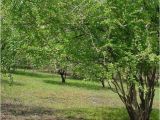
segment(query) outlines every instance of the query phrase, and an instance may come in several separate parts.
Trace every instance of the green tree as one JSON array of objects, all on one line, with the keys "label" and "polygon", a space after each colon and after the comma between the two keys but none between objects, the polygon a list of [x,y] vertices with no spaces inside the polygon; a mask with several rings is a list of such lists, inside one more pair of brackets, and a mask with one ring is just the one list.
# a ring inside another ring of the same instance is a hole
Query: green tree
[{"label": "green tree", "polygon": [[[149,120],[150,115],[152,108],[156,82],[158,73],[157,71],[158,67],[159,54],[158,49],[158,15],[159,9],[157,0],[139,0],[135,1],[131,0],[110,0],[106,1],[90,0],[56,0],[54,1],[50,0],[30,1],[26,0],[22,1],[17,0],[13,1],[6,0],[2,2],[4,15],[2,22],[2,27],[5,28],[4,34],[2,40],[2,64],[4,67],[11,66],[16,61],[15,58],[23,58],[19,55],[23,55],[26,57],[30,56],[30,60],[39,65],[46,64],[55,59],[57,59],[56,63],[65,63],[58,68],[62,68],[66,66],[68,63],[63,61],[68,57],[77,62],[81,66],[85,66],[83,70],[86,74],[87,77],[100,79],[102,78],[108,80],[111,89],[118,94],[120,98],[125,105],[131,120]],[[13,43],[14,43],[18,46],[15,50]],[[9,52],[5,44],[10,47]],[[15,43],[15,39],[19,41]],[[8,59],[7,57],[12,58],[14,59]],[[12,51],[14,47],[15,52]]]},{"label": "green tree", "polygon": [[[67,61],[67,57],[63,48],[64,40],[65,26],[68,26],[60,22],[64,19],[63,15],[67,14],[65,12],[67,5],[66,3],[58,0],[53,1],[49,0],[45,1],[41,0],[38,2],[34,1],[22,0],[23,1],[16,0],[14,1],[6,0],[2,2],[2,39],[1,43],[2,43],[1,49],[2,55],[2,63],[1,65],[3,70],[5,70],[9,73],[13,73],[15,68],[30,65],[31,69],[40,68],[47,65],[56,65],[60,73],[65,73],[61,75],[63,79],[66,72],[67,66],[69,65]],[[65,71],[65,72],[60,72],[61,71]]]},{"label": "green tree", "polygon": [[[105,2],[86,1],[85,3],[86,5],[80,8],[76,11],[74,11],[74,15],[72,23],[73,27],[73,31],[71,28],[69,33],[75,36],[68,36],[69,42],[68,48],[71,48],[67,51],[75,57],[75,58],[88,67],[90,67],[93,72],[97,69],[96,65],[103,68],[99,72],[101,77],[107,77],[108,82],[111,89],[118,94],[120,98],[125,105],[131,120],[149,120],[150,114],[152,110],[152,107],[155,90],[155,85],[157,81],[158,77],[158,62],[159,58],[158,47],[158,12],[159,8],[158,5],[158,1],[146,1],[142,0],[134,1],[123,1],[113,0]],[[93,64],[85,64],[89,62]],[[95,71],[95,75],[97,74]]]}]

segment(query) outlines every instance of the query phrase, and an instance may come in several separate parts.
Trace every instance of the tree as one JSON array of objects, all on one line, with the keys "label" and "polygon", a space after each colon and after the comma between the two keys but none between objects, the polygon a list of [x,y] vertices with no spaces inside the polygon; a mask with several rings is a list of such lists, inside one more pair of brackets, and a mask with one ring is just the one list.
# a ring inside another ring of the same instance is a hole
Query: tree
[{"label": "tree", "polygon": [[71,65],[68,57],[70,57],[65,54],[65,50],[62,45],[64,44],[61,44],[61,47],[57,45],[57,50],[55,54],[54,55],[54,60],[53,58],[54,63],[52,64],[55,64],[56,69],[57,73],[61,76],[62,83],[65,83],[66,82],[66,78],[67,72],[68,67],[71,67]]},{"label": "tree", "polygon": [[[68,52],[85,65],[97,65],[103,68],[100,72],[105,71],[105,75],[101,74],[101,76],[108,78],[110,87],[113,91],[117,93],[122,101],[125,105],[131,120],[149,120],[150,114],[152,110],[153,99],[154,97],[155,88],[154,88],[158,78],[158,62],[159,58],[158,47],[158,13],[159,9],[158,5],[158,1],[145,1],[141,0],[135,1],[123,1],[111,0],[113,1],[102,2],[98,2],[92,1],[86,2],[86,6],[76,11],[75,12],[72,25],[73,30],[70,28],[70,34],[74,34],[74,36],[68,36],[69,42],[69,46],[70,50]],[[94,66],[90,66],[93,70],[97,68]],[[88,62],[93,64],[85,64]]]},{"label": "tree", "polygon": [[[50,64],[51,65],[55,64],[59,70],[59,73],[61,73],[64,82],[64,75],[66,72],[67,62],[65,52],[63,49],[64,39],[62,41],[63,34],[65,31],[65,26],[67,25],[60,23],[63,19],[63,15],[66,14],[64,6],[68,7],[61,1],[49,1],[51,0],[46,1],[40,0],[39,2],[31,1],[17,1],[19,0],[12,1],[6,0],[2,2],[2,28],[3,26],[2,45],[1,49],[2,51],[2,66],[3,70],[6,70],[10,74],[12,68],[12,74],[15,68],[24,66],[30,64],[33,69],[42,67]],[[18,64],[23,62],[23,65]],[[26,64],[24,60],[28,62]]]},{"label": "tree", "polygon": [[106,72],[103,67],[102,67],[97,64],[92,64],[89,60],[88,62],[82,63],[78,62],[80,63],[76,66],[75,65],[75,70],[73,70],[77,73],[78,72],[79,74],[77,75],[81,76],[81,78],[92,81],[100,82],[103,88],[105,88],[105,83],[107,80]]},{"label": "tree", "polygon": [[[106,1],[90,0],[77,0],[79,1],[72,0],[68,1],[64,0],[57,0],[53,1],[49,0],[45,1],[41,0],[38,2],[31,1],[11,2],[6,0],[2,2],[5,6],[6,11],[4,21],[8,23],[7,29],[13,28],[14,31],[9,31],[17,33],[12,33],[8,40],[7,44],[12,41],[11,45],[12,47],[15,36],[24,44],[19,46],[22,46],[27,49],[25,51],[30,51],[32,60],[42,65],[41,59],[45,63],[47,62],[46,58],[47,53],[54,53],[55,48],[57,48],[61,51],[60,54],[65,59],[68,57],[79,62],[84,67],[83,71],[86,71],[88,77],[101,78],[108,80],[111,89],[118,94],[120,98],[126,107],[131,120],[149,120],[150,114],[151,113],[155,89],[155,85],[158,73],[157,74],[159,56],[158,47],[158,15],[159,9],[157,0],[139,0],[135,1],[131,0],[110,0]],[[10,53],[8,57],[13,56],[15,59],[15,56],[11,49],[9,53],[5,47],[5,51],[3,54],[3,59],[4,59],[3,66],[11,65],[9,63],[15,63],[7,58],[6,54]],[[49,54],[49,58],[53,58],[53,54]],[[5,39],[8,36],[5,31]],[[89,74],[89,70],[91,70],[90,72],[95,74]],[[4,64],[8,59],[7,65]],[[19,53],[17,49],[15,53]],[[22,48],[20,52],[24,52]],[[33,49],[28,49],[28,46]],[[58,59],[63,63],[63,60]],[[45,51],[43,55],[40,54]]]}]

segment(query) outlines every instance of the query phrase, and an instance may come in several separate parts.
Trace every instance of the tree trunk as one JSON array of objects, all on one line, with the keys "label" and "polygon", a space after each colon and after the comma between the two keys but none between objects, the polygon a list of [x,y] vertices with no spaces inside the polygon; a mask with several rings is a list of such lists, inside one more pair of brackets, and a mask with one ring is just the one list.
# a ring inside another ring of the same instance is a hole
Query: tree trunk
[{"label": "tree trunk", "polygon": [[8,76],[9,78],[9,85],[11,86],[13,83],[13,77],[11,73],[10,72]]},{"label": "tree trunk", "polygon": [[148,112],[150,111],[147,112],[140,110],[137,111],[130,108],[127,108],[127,111],[129,115],[130,119],[131,120],[149,120],[149,113]]},{"label": "tree trunk", "polygon": [[61,69],[59,70],[58,71],[58,72],[61,76],[62,83],[65,83],[66,75],[66,74],[65,70]]},{"label": "tree trunk", "polygon": [[62,83],[65,83],[65,78],[63,74],[61,74]]},{"label": "tree trunk", "polygon": [[125,105],[130,118],[130,120],[149,120],[151,111],[152,111],[152,107],[154,96],[154,92],[155,92],[154,88],[150,89],[145,93],[144,90],[139,89],[139,93],[140,101],[139,105],[138,102],[136,98],[137,97],[136,90],[135,86],[131,86],[130,88],[128,97],[124,98],[123,100]]},{"label": "tree trunk", "polygon": [[105,84],[104,80],[100,80],[103,88],[105,88]]},{"label": "tree trunk", "polygon": [[15,70],[14,68],[12,71],[11,67],[8,67],[7,69],[9,80],[9,84],[10,86],[13,85],[13,78],[12,74]]},{"label": "tree trunk", "polygon": [[115,92],[117,93],[124,104],[127,110],[130,120],[149,120],[152,109],[153,101],[155,93],[155,89],[156,81],[158,78],[157,72],[157,68],[156,67],[150,68],[149,67],[146,73],[146,68],[142,66],[140,66],[140,70],[136,73],[138,74],[134,76],[136,81],[138,82],[140,87],[137,88],[135,83],[131,81],[125,84],[127,85],[126,90],[125,88],[123,84],[123,83],[125,80],[126,79],[122,79],[123,72],[117,72],[117,75],[113,76],[113,80],[112,82],[115,88]]}]

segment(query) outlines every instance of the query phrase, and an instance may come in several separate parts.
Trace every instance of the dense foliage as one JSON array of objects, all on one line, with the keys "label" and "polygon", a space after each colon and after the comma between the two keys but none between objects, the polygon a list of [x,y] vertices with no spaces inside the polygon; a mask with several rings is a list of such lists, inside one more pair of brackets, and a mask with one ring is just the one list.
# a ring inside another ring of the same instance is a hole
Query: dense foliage
[{"label": "dense foliage", "polygon": [[34,66],[52,65],[54,64],[59,69],[59,73],[65,73],[68,67],[72,67],[76,64],[78,67],[78,71],[87,78],[99,80],[104,84],[104,80],[108,81],[110,88],[119,95],[120,98],[125,105],[131,120],[148,120],[152,107],[154,95],[154,87],[156,83],[158,74],[159,49],[158,48],[158,15],[159,11],[158,0],[139,0],[135,1],[131,0],[109,0],[105,1],[91,0],[72,0],[68,1],[64,0],[42,0],[38,1],[20,0],[11,1],[7,0],[2,2],[2,9],[3,13],[2,24],[3,29],[2,44],[1,51],[2,49],[2,67],[8,70],[13,69],[20,63],[27,61]]}]

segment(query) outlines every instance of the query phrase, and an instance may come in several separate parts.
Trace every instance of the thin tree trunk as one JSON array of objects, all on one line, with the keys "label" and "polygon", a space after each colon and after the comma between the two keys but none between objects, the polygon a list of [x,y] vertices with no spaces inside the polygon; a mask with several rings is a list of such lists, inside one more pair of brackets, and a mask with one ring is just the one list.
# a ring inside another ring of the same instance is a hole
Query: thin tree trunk
[{"label": "thin tree trunk", "polygon": [[9,73],[8,77],[9,75],[9,85],[11,86],[13,83],[13,77],[11,73]]},{"label": "thin tree trunk", "polygon": [[[136,77],[141,87],[141,88],[136,89],[135,84],[136,83],[129,82],[131,83],[127,84],[127,89],[126,91],[122,90],[124,89],[124,86],[120,84],[117,83],[122,80],[121,77],[118,77],[118,79],[113,78],[114,81],[112,82],[115,87],[115,89],[122,101],[125,105],[129,116],[130,120],[149,120],[152,109],[152,107],[155,91],[155,80],[158,78],[154,75],[156,75],[156,70],[154,69],[150,71],[152,72],[146,74],[146,75],[140,71],[138,77]],[[145,91],[144,87],[147,87],[147,91]],[[138,102],[137,96],[141,100]],[[122,74],[118,75],[121,76],[121,75]]]},{"label": "thin tree trunk", "polygon": [[105,84],[104,80],[100,80],[103,88],[105,88]]}]

